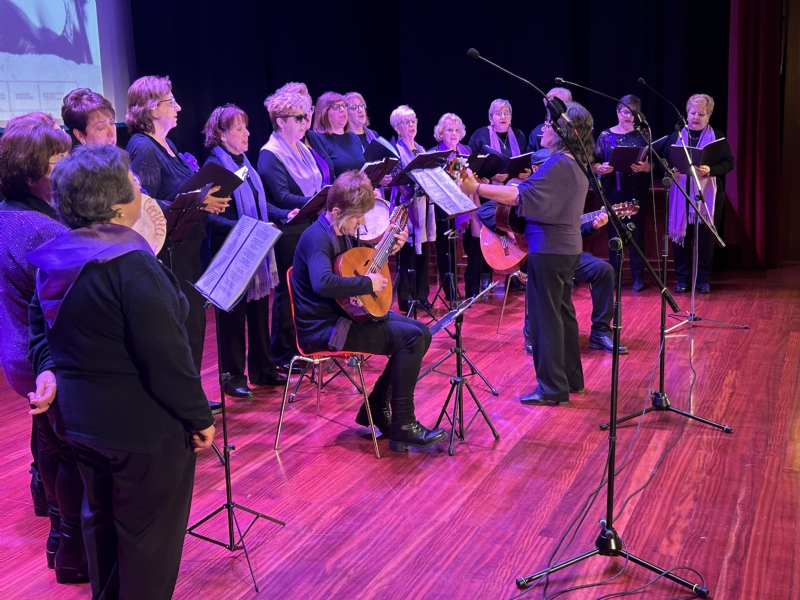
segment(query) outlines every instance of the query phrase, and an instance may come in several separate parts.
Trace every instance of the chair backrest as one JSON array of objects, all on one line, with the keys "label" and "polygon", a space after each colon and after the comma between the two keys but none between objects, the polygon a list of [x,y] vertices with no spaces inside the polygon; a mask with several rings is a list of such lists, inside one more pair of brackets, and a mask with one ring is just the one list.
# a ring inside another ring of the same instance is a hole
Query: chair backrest
[{"label": "chair backrest", "polygon": [[293,266],[290,266],[287,271],[287,287],[289,295],[292,319],[293,326],[295,331],[296,341],[297,348],[301,355],[306,356],[310,356],[300,347],[299,338],[297,334],[297,328],[295,315],[294,296],[293,298],[292,280]]}]

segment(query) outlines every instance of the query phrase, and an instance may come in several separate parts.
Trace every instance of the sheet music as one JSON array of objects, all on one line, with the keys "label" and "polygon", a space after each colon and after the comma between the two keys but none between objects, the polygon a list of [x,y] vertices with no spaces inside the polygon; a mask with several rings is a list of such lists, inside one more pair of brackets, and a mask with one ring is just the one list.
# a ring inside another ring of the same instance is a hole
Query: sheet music
[{"label": "sheet music", "polygon": [[206,271],[194,286],[201,294],[219,308],[229,312],[243,296],[258,268],[274,245],[282,232],[269,224],[243,215],[232,230]]},{"label": "sheet music", "polygon": [[432,202],[444,210],[448,216],[457,215],[473,211],[477,208],[471,198],[462,192],[455,182],[440,166],[434,169],[420,169],[410,172],[416,182],[421,186]]}]

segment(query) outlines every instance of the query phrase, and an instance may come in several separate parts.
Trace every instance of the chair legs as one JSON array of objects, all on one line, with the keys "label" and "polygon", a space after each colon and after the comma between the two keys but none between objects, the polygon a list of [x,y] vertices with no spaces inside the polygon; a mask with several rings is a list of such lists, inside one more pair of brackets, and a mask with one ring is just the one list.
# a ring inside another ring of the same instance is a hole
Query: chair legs
[{"label": "chair legs", "polygon": [[[327,357],[321,358],[309,358],[302,356],[294,356],[289,365],[289,374],[291,374],[296,361],[301,360],[305,362],[303,373],[299,376],[291,395],[289,393],[290,377],[287,377],[282,400],[276,434],[274,449],[278,451],[282,426],[287,402],[292,402],[299,386],[309,366],[312,368],[312,382],[316,373],[317,393],[317,416],[320,416],[321,396],[323,381],[321,363],[332,359]],[[361,386],[355,385],[363,397],[367,412],[376,458],[380,459],[380,454],[371,411],[368,398],[362,366],[363,360],[362,356],[355,356],[355,361]]]}]

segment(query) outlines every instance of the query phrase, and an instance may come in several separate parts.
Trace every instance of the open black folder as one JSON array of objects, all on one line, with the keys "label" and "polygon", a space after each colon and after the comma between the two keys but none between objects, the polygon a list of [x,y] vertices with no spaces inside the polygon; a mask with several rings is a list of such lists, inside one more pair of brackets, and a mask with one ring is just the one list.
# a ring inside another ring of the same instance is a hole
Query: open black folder
[{"label": "open black folder", "polygon": [[391,143],[382,137],[377,138],[372,140],[364,152],[364,158],[367,163],[376,162],[389,158],[399,158],[397,151]]},{"label": "open black folder", "polygon": [[[730,152],[728,143],[725,138],[720,138],[708,144],[701,149],[695,148],[688,148],[689,155],[691,158],[691,165],[698,167],[702,165],[708,166],[718,164],[727,153]],[[670,147],[668,152],[667,159],[671,167],[677,168],[680,173],[686,175],[690,174],[690,164],[686,157],[686,153],[683,146],[678,144]]]},{"label": "open black folder", "polygon": [[490,179],[498,174],[506,174],[513,178],[518,177],[518,175],[531,167],[532,161],[532,153],[525,153],[512,158],[507,157],[501,153],[484,144],[481,155],[473,154],[468,161],[470,168],[477,177],[482,178]]},{"label": "open black folder", "polygon": [[[221,186],[220,190],[214,193],[214,196],[222,198],[230,197],[231,195],[244,181],[237,173],[233,172],[218,164],[209,162],[185,181],[178,189],[176,193],[182,193],[200,189],[208,184],[217,185]],[[252,173],[248,176],[258,176],[258,173]]]},{"label": "open black folder", "polygon": [[449,150],[444,151],[432,152],[419,154],[397,175],[393,179],[388,185],[393,186],[407,185],[414,181],[408,175],[411,171],[419,169],[430,169],[438,166],[442,166],[442,162],[446,160],[453,152]]},{"label": "open black folder", "polygon": [[631,165],[642,161],[648,152],[648,147],[616,146],[612,151],[609,161],[609,165],[619,172],[631,172]]},{"label": "open black folder", "polygon": [[286,224],[299,223],[309,219],[325,208],[327,200],[327,196],[331,186],[327,185],[322,188],[316,195],[309,199],[294,217],[288,220]]}]

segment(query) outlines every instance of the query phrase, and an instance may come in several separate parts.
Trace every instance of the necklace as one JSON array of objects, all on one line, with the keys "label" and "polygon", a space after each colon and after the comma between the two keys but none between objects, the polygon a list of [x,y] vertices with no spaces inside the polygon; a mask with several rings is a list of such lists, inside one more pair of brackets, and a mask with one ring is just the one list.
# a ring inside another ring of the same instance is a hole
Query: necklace
[{"label": "necklace", "polygon": [[498,140],[501,144],[503,149],[506,149],[508,144],[508,131],[506,131],[505,134],[505,141],[502,140],[500,136],[500,132],[495,133],[497,134]]}]

